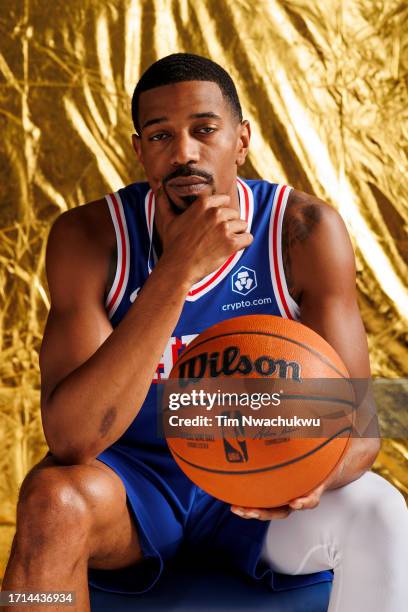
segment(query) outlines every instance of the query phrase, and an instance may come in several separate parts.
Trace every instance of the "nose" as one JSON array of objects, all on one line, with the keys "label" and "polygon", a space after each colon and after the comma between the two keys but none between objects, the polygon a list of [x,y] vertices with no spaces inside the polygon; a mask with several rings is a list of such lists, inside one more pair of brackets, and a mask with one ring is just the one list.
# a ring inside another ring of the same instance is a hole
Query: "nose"
[{"label": "nose", "polygon": [[172,144],[171,157],[171,163],[176,166],[181,165],[185,165],[191,163],[197,163],[199,160],[199,143],[187,132],[184,131],[174,136]]}]

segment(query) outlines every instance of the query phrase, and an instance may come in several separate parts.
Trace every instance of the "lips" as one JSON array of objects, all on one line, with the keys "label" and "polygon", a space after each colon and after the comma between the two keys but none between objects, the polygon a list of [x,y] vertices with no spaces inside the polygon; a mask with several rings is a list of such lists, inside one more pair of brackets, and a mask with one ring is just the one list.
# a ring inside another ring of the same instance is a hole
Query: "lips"
[{"label": "lips", "polygon": [[168,183],[168,186],[173,188],[189,186],[192,185],[207,184],[207,182],[203,177],[195,176],[190,176],[188,177],[179,177],[175,179],[174,179]]},{"label": "lips", "polygon": [[187,177],[179,177],[173,180],[168,183],[168,188],[172,191],[178,196],[197,195],[203,191],[208,190],[209,184],[207,180],[202,177],[194,176]]}]

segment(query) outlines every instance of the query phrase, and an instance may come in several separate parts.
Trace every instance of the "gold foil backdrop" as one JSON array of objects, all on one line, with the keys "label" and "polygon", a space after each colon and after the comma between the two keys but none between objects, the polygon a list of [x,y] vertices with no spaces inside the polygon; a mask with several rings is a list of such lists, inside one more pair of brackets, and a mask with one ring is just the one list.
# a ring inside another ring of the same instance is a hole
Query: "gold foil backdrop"
[{"label": "gold foil backdrop", "polygon": [[[325,199],[339,209],[349,228],[356,249],[360,305],[368,336],[374,376],[399,377],[406,375],[407,265],[407,100],[404,80],[407,74],[407,4],[398,0],[171,0],[71,0],[2,0],[0,17],[1,223],[0,268],[1,332],[0,430],[2,435],[0,495],[0,566],[3,571],[14,529],[16,496],[24,475],[46,450],[40,421],[38,354],[49,304],[44,268],[46,237],[53,219],[62,212],[143,177],[131,149],[130,95],[141,72],[154,60],[177,50],[205,54],[223,65],[235,80],[246,117],[250,120],[253,132],[251,155],[241,175],[285,182]],[[385,440],[375,468],[406,493],[408,486],[406,471],[407,444],[400,440]]]}]

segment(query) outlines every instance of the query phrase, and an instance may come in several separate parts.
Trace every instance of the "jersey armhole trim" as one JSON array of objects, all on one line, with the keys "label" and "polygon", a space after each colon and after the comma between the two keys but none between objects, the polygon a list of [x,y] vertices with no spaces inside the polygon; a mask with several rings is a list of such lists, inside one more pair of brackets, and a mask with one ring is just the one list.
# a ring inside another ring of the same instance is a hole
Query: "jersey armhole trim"
[{"label": "jersey armhole trim", "polygon": [[105,301],[105,307],[107,311],[109,319],[113,317],[120,304],[126,289],[129,277],[130,251],[128,230],[122,201],[118,191],[105,196],[111,216],[115,231],[117,250],[117,262],[114,280],[111,288]]},{"label": "jersey armhole trim", "polygon": [[300,316],[300,310],[299,306],[292,297],[289,292],[284,271],[282,252],[282,234],[283,220],[289,195],[293,188],[287,185],[278,185],[274,196],[271,215],[269,237],[270,235],[270,262],[272,282],[278,306],[282,316],[290,319],[299,320]]}]

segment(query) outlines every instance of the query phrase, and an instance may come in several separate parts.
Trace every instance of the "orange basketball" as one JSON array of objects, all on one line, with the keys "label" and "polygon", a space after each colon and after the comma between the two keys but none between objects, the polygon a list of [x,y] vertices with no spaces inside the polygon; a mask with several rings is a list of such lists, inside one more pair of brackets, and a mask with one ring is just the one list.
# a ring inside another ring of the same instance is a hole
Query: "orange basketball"
[{"label": "orange basketball", "polygon": [[180,467],[193,482],[213,496],[234,505],[250,507],[277,507],[310,491],[324,481],[340,460],[349,442],[354,418],[354,395],[346,367],[334,349],[314,331],[298,322],[268,315],[249,315],[226,320],[207,329],[186,347],[172,370],[164,396],[163,413],[164,430],[171,453]]}]

